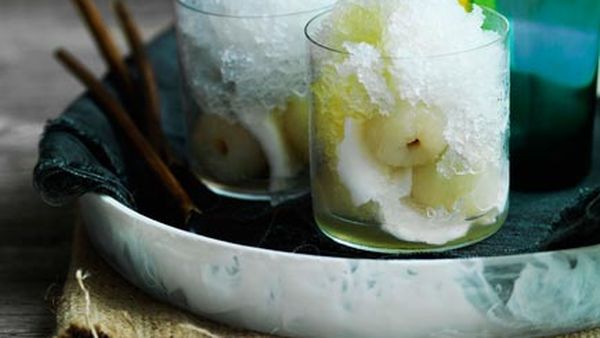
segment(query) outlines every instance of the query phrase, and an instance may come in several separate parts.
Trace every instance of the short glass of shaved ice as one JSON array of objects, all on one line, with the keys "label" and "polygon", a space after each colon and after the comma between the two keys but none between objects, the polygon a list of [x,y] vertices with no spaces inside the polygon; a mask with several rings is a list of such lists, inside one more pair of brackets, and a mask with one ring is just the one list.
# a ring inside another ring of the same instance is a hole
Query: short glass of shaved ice
[{"label": "short glass of shaved ice", "polygon": [[337,242],[363,250],[392,253],[443,251],[468,245],[489,237],[502,226],[508,210],[509,174],[507,142],[509,127],[509,56],[507,44],[508,21],[497,12],[476,6],[468,12],[455,0],[348,0],[338,2],[333,9],[312,19],[304,29],[310,45],[311,69],[311,175],[314,215],[321,231]]},{"label": "short glass of shaved ice", "polygon": [[306,21],[330,7],[335,0],[176,0],[175,5],[179,60],[183,82],[184,110],[187,117],[187,144],[189,161],[195,173],[209,188],[220,194],[243,199],[281,201],[309,192],[308,147],[308,53],[303,32]]}]

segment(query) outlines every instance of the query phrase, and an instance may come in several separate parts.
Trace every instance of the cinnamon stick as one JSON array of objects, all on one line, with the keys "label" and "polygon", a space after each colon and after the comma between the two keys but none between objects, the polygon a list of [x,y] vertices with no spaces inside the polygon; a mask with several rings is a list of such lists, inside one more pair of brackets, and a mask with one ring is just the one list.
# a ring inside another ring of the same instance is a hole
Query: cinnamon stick
[{"label": "cinnamon stick", "polygon": [[170,149],[161,127],[160,116],[160,99],[156,82],[156,77],[153,69],[146,52],[141,33],[127,6],[121,1],[113,1],[113,8],[117,16],[120,25],[132,52],[135,63],[139,71],[140,77],[135,86],[137,97],[143,98],[144,120],[144,127],[148,140],[161,156],[169,165],[173,164],[175,160]]},{"label": "cinnamon stick", "polygon": [[94,99],[103,107],[105,111],[121,130],[123,135],[136,152],[142,155],[149,167],[169,192],[178,202],[186,224],[192,216],[199,214],[199,210],[166,165],[141,133],[129,116],[123,107],[91,72],[69,52],[63,49],[58,49],[55,54],[57,60],[80,81],[87,88]]},{"label": "cinnamon stick", "polygon": [[134,114],[133,119],[139,123],[143,120],[133,103],[134,94],[133,83],[121,53],[102,18],[100,11],[92,0],[72,0],[73,4],[78,10],[81,15],[83,20],[93,37],[97,47],[105,62],[115,75],[117,86],[120,90],[129,106],[131,106],[130,112]]}]

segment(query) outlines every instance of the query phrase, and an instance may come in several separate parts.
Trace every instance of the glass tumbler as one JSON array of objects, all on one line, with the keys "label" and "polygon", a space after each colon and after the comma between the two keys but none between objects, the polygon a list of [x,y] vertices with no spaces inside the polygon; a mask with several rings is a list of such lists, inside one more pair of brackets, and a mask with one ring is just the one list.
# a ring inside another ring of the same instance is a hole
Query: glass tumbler
[{"label": "glass tumbler", "polygon": [[[311,69],[311,175],[314,216],[321,231],[333,240],[348,246],[364,250],[389,253],[404,253],[448,250],[477,242],[495,233],[502,225],[507,215],[509,186],[508,137],[509,115],[509,57],[507,45],[508,20],[492,10],[482,9],[483,32],[494,32],[477,44],[462,50],[449,46],[431,55],[413,55],[383,54],[377,46],[388,45],[387,40],[371,43],[366,38],[376,33],[359,28],[353,37],[352,22],[361,23],[357,18],[370,16],[362,9],[348,9],[340,18],[331,18],[333,12],[329,11],[312,19],[304,29],[310,45]],[[345,38],[334,37],[328,31],[336,27],[335,19],[344,26]]]},{"label": "glass tumbler", "polygon": [[593,129],[593,121],[596,109],[596,92],[600,35],[600,1],[596,0],[496,0],[493,4],[497,10],[508,17],[512,26],[510,39],[511,49],[511,172],[513,187],[525,190],[546,190],[563,188],[576,184],[588,174],[591,168]]},{"label": "glass tumbler", "polygon": [[332,4],[334,0],[256,0],[250,1],[228,0],[176,0],[176,10],[179,59],[183,82],[184,109],[187,119],[187,144],[189,162],[197,176],[212,190],[219,194],[242,199],[279,201],[304,194],[309,190],[308,160],[307,52],[302,29],[310,18]]}]

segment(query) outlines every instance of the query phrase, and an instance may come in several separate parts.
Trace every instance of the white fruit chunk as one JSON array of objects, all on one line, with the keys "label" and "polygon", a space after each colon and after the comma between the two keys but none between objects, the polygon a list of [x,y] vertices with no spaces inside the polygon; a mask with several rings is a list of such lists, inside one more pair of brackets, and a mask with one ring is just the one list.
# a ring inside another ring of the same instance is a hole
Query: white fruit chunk
[{"label": "white fruit chunk", "polygon": [[230,121],[218,115],[210,114],[202,114],[197,121],[193,133],[191,147],[202,170],[224,183],[234,183],[266,175],[268,168],[265,156],[260,145],[254,136],[239,124]]},{"label": "white fruit chunk", "polygon": [[363,128],[356,122],[349,118],[345,120],[344,137],[338,148],[338,161],[337,170],[341,181],[346,187],[350,193],[353,202],[355,206],[360,206],[371,201],[379,202],[379,195],[380,195],[391,189],[397,197],[398,202],[402,197],[409,195],[411,188],[411,173],[409,169],[392,174],[390,170],[376,161],[369,153],[362,140],[362,136]]},{"label": "white fruit chunk", "polygon": [[370,150],[378,160],[385,164],[397,167],[411,167],[435,162],[447,146],[444,136],[444,121],[440,114],[422,107],[412,108],[406,104],[405,107],[394,112],[388,116],[378,116],[368,121],[365,126],[365,141]]},{"label": "white fruit chunk", "polygon": [[495,208],[499,211],[503,209],[506,198],[506,188],[508,180],[500,169],[492,165],[488,165],[478,173],[468,174],[457,174],[446,177],[439,172],[435,164],[414,167],[413,176],[412,199],[423,206],[438,209],[442,208],[450,212],[457,212],[468,218],[480,216]]},{"label": "white fruit chunk", "polygon": [[380,208],[382,211],[382,229],[397,238],[412,242],[421,242],[436,245],[442,245],[458,238],[465,236],[468,232],[471,226],[470,222],[465,221],[463,217],[457,217],[457,215],[437,215],[433,217],[428,217],[414,209],[413,207],[395,199],[387,198],[380,203]]},{"label": "white fruit chunk", "polygon": [[238,118],[240,118],[245,127],[254,135],[260,144],[269,165],[270,173],[271,180],[292,178],[300,172],[303,168],[302,162],[298,160],[287,141],[279,122],[279,116],[275,113],[271,113],[257,121],[252,114],[238,114]]}]

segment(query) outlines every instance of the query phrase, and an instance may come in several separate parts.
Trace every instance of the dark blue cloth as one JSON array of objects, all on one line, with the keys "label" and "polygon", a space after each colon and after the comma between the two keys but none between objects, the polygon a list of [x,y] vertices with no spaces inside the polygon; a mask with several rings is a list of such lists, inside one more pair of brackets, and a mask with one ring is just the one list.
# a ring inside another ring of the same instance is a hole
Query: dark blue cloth
[{"label": "dark blue cloth", "polygon": [[[105,116],[88,95],[78,98],[59,118],[49,121],[39,146],[39,161],[34,172],[34,184],[46,201],[54,205],[64,204],[87,192],[97,192],[107,194],[125,204],[151,216],[158,215],[155,195],[159,192],[147,190],[154,185],[143,184],[150,180],[140,159],[122,144],[119,137]],[[596,244],[600,242],[600,119],[596,119],[596,132],[593,167],[590,175],[576,187],[556,192],[536,193],[511,192],[509,218],[497,234],[476,245],[439,254],[415,255],[414,258],[488,256],[523,253]],[[209,236],[248,245],[286,251],[349,257],[376,257],[389,258],[395,256],[370,254],[339,246],[321,235],[314,224],[309,197],[274,208],[267,204],[236,201],[218,197],[197,184],[190,192],[204,211],[204,219],[190,226],[190,230]],[[157,71],[157,79],[160,90],[163,126],[174,148],[181,154],[184,144],[184,118],[181,112],[179,75],[177,64],[175,34],[169,30],[153,41],[148,48],[152,63]],[[193,186],[193,181],[187,180],[188,186]]]}]

